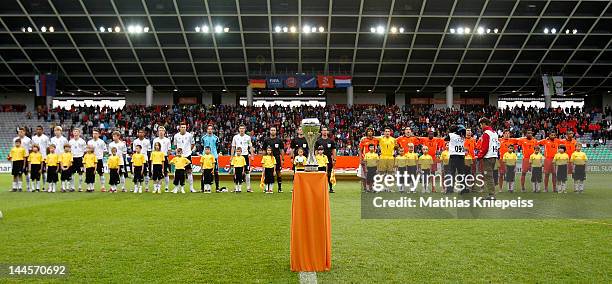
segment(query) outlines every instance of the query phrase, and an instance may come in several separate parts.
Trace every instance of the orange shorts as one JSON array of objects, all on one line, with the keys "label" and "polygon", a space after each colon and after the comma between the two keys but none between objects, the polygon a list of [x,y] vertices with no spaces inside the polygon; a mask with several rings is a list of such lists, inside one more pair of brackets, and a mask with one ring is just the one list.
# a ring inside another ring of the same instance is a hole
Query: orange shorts
[{"label": "orange shorts", "polygon": [[504,161],[500,159],[499,161],[499,165],[498,172],[500,175],[500,176],[506,172],[506,168],[505,163]]},{"label": "orange shorts", "polygon": [[546,158],[544,162],[544,173],[554,173],[553,159],[551,158]]},{"label": "orange shorts", "polygon": [[522,162],[522,173],[527,173],[531,168],[529,161],[531,160],[527,159],[523,159]]},{"label": "orange shorts", "polygon": [[568,168],[567,166],[568,174],[572,175],[570,174],[573,174],[573,170],[574,166],[573,163],[569,162],[568,163]]}]

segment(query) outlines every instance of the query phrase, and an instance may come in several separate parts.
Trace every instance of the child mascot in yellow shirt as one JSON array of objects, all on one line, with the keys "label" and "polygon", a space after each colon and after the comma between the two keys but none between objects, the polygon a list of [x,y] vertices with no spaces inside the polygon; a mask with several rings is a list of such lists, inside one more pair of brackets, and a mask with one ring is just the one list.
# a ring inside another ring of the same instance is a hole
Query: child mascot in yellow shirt
[{"label": "child mascot in yellow shirt", "polygon": [[[95,184],[95,178],[97,163],[97,158],[95,154],[94,155],[94,150],[93,146],[87,146],[87,151],[83,158],[83,162],[85,169],[85,178],[86,188],[87,192],[94,192]],[[79,192],[82,192],[82,189],[79,189]]]},{"label": "child mascot in yellow shirt", "polygon": [[184,194],[185,193],[184,188],[186,176],[186,166],[190,164],[190,160],[182,156],[182,148],[177,148],[175,157],[173,157],[169,164],[175,165],[175,172],[173,184],[175,186],[172,192],[176,194],[179,191]]},{"label": "child mascot in yellow shirt", "polygon": [[586,179],[586,166],[587,158],[586,154],[581,150],[582,146],[580,143],[576,143],[576,147],[574,152],[572,154],[570,161],[574,166],[574,171],[572,175],[574,182],[574,192],[581,193],[584,191],[584,182]]},{"label": "child mascot in yellow shirt", "polygon": [[508,186],[508,192],[513,193],[514,193],[515,171],[516,164],[517,160],[517,156],[515,152],[514,153],[514,148],[513,144],[508,146],[508,151],[503,155],[502,159],[506,167],[506,170],[504,180],[507,182]]},{"label": "child mascot in yellow shirt", "polygon": [[205,154],[201,158],[202,175],[201,184],[201,191],[204,193],[211,193],[211,186],[213,182],[214,172],[216,161],[214,155],[211,154],[211,150],[210,146],[205,146]]},{"label": "child mascot in yellow shirt", "polygon": [[[275,180],[275,170],[277,162],[275,158],[272,154],[272,148],[267,146],[266,150],[266,154],[262,158],[262,164],[264,172],[263,171],[264,178],[263,183],[264,181],[264,193],[273,193],[273,187]],[[279,193],[282,192],[279,187]]]},{"label": "child mascot in yellow shirt", "polygon": [[[233,170],[234,174],[235,193],[241,193],[242,184],[245,180],[245,173],[246,161],[243,155],[242,157],[242,152],[241,148],[236,148],[236,155],[232,157],[230,164]],[[248,189],[247,192],[251,192]]]},{"label": "child mascot in yellow shirt", "polygon": [[544,156],[541,154],[539,146],[534,146],[534,153],[529,157],[529,161],[531,170],[532,191],[539,194],[542,181],[542,168],[544,160]]},{"label": "child mascot in yellow shirt", "polygon": [[373,192],[373,187],[374,177],[377,173],[378,164],[379,158],[378,154],[376,152],[376,145],[370,144],[368,147],[369,152],[364,155],[365,164],[366,166],[366,192]]},{"label": "child mascot in yellow shirt", "polygon": [[21,145],[21,140],[17,138],[14,142],[14,146],[11,150],[8,158],[12,163],[12,174],[13,178],[12,191],[14,192],[18,191],[22,192],[22,175],[25,171],[25,164],[26,154],[25,149]]},{"label": "child mascot in yellow shirt", "polygon": [[566,185],[567,179],[568,169],[569,155],[565,152],[566,146],[564,145],[559,145],[558,149],[558,153],[556,153],[553,159],[553,163],[556,167],[557,193],[567,193],[567,189]]},{"label": "child mascot in yellow shirt", "polygon": [[47,175],[47,182],[49,186],[48,193],[56,193],[56,185],[58,181],[58,174],[59,156],[55,153],[56,149],[55,145],[51,144],[48,148],[47,155],[45,162],[46,169]]},{"label": "child mascot in yellow shirt", "polygon": [[30,182],[31,188],[27,191],[32,191],[40,192],[40,181],[42,174],[42,167],[43,159],[42,155],[39,150],[39,146],[35,144],[32,147],[32,151],[29,153],[28,160],[30,177],[31,183]]}]

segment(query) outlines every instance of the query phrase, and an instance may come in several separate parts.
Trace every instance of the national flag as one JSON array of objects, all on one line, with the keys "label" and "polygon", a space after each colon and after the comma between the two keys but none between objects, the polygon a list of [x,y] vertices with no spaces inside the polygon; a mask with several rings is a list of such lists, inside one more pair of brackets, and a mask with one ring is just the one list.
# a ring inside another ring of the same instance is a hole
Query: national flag
[{"label": "national flag", "polygon": [[298,88],[299,84],[299,81],[297,77],[293,76],[287,76],[284,81],[284,87],[286,88],[293,89]]},{"label": "national flag", "polygon": [[283,84],[284,78],[280,76],[271,76],[266,78],[267,86],[268,88],[272,89],[283,88]]},{"label": "national flag", "polygon": [[317,81],[315,77],[311,75],[303,75],[299,77],[300,85],[301,88],[308,89],[312,89],[317,88]]},{"label": "national flag", "polygon": [[350,76],[335,76],[334,79],[336,88],[343,88],[350,87],[352,84],[352,77]]},{"label": "national flag", "polygon": [[327,76],[319,75],[318,77],[317,75],[318,87],[321,88],[333,88],[334,86],[334,81],[333,76]]},{"label": "national flag", "polygon": [[250,79],[249,82],[249,86],[254,89],[265,89],[266,87],[266,79]]},{"label": "national flag", "polygon": [[46,96],[52,96],[52,97],[56,95],[56,82],[57,78],[56,76],[51,74],[47,74],[46,77],[46,82],[47,80],[46,87]]},{"label": "national flag", "polygon": [[560,96],[562,96],[564,91],[563,88],[563,77],[561,76],[553,76],[543,75],[542,77],[544,92],[545,94],[549,94],[551,96],[555,95]]},{"label": "national flag", "polygon": [[47,87],[46,84],[46,75],[42,74],[44,75],[35,75],[35,82],[36,96],[46,96]]}]

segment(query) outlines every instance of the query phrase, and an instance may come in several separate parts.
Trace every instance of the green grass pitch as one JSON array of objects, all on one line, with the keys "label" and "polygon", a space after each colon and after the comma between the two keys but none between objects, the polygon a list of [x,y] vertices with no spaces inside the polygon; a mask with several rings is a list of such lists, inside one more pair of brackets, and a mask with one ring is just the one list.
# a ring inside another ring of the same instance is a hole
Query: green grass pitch
[{"label": "green grass pitch", "polygon": [[[5,216],[0,221],[0,263],[68,264],[70,270],[68,278],[3,278],[0,282],[63,281],[87,283],[98,282],[172,283],[177,282],[284,283],[298,281],[298,275],[289,270],[290,186],[285,184],[285,193],[268,195],[261,193],[188,194],[78,193],[10,193],[10,176],[0,175],[0,208]],[[318,274],[320,283],[427,282],[578,282],[599,283],[610,282],[612,273],[612,219],[594,220],[361,220],[360,215],[360,187],[358,181],[341,181],[331,197],[332,227],[332,271]],[[585,194],[611,199],[610,176],[605,174],[590,174]]]}]

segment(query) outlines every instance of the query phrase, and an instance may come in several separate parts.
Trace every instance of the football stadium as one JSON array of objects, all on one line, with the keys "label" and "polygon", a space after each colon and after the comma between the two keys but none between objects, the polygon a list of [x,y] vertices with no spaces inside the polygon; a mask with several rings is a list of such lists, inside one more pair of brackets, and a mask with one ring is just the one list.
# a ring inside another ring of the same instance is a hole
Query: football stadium
[{"label": "football stadium", "polygon": [[103,283],[606,283],[612,282],[612,130],[612,0],[1,0],[0,13],[0,283],[42,282]]}]

